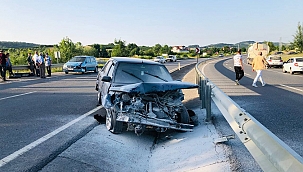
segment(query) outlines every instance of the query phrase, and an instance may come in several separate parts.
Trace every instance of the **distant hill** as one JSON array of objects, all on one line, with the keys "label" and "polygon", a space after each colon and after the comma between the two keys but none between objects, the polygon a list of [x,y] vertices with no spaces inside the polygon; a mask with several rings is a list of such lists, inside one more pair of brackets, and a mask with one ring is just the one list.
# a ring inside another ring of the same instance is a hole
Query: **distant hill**
[{"label": "distant hill", "polygon": [[[255,43],[255,41],[243,41],[238,43],[233,44],[223,43],[211,44],[203,47],[201,48],[212,47],[216,47],[218,48],[227,47],[225,46],[230,47],[238,47],[238,44],[240,48],[244,48],[242,47],[246,48],[251,44]],[[279,45],[279,42],[273,42],[274,45],[277,46]],[[283,43],[284,45],[286,44],[284,43]],[[260,43],[262,43],[261,41]]]},{"label": "distant hill", "polygon": [[0,49],[16,48],[31,48],[38,47],[41,45],[32,43],[20,42],[12,42],[4,41],[0,41]]},{"label": "distant hill", "polygon": [[[47,47],[53,47],[53,45],[43,45],[31,43],[21,42],[14,42],[4,41],[0,41],[0,49],[18,48],[34,48],[42,46]],[[238,43],[241,49],[243,47],[247,48],[250,44],[252,44],[256,42],[254,41],[241,41],[243,42],[235,43],[236,44],[222,43],[212,44],[205,46],[201,47],[203,48],[210,47],[215,47],[220,48],[228,46],[229,47],[238,47]],[[193,48],[200,46],[198,45],[184,45],[189,47],[195,47]],[[277,46],[279,45],[279,42],[273,42],[274,45]],[[106,46],[114,46],[114,44],[109,44]],[[284,43],[283,43],[284,45],[286,44]],[[143,47],[145,47],[144,45]]]}]

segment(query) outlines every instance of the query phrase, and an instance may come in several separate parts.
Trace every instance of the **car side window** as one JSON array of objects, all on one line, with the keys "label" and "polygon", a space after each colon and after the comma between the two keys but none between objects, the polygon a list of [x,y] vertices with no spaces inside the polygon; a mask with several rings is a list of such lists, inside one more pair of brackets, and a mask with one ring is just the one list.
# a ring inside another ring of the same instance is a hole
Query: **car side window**
[{"label": "car side window", "polygon": [[113,77],[114,65],[113,63],[110,67],[109,71],[107,75],[108,76]]},{"label": "car side window", "polygon": [[112,65],[112,61],[108,61],[102,69],[102,72],[106,75],[107,75],[109,70]]}]

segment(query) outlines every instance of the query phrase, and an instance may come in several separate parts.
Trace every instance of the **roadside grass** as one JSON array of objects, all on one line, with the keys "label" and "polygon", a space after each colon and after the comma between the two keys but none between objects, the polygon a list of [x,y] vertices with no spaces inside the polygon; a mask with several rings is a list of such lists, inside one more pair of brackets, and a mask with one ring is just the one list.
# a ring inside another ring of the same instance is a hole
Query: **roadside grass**
[{"label": "roadside grass", "polygon": [[289,55],[285,54],[281,55],[283,61],[286,62],[289,58],[296,57],[303,57],[303,53],[299,53],[297,54],[291,54]]}]

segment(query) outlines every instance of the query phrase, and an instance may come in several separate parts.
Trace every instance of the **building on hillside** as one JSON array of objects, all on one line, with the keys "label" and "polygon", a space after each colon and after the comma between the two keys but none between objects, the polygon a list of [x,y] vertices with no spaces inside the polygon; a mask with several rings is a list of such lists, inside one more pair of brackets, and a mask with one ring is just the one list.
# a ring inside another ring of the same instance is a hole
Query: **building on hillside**
[{"label": "building on hillside", "polygon": [[201,50],[201,47],[200,49],[199,45],[189,45],[188,47],[189,51],[195,51],[197,47],[198,48]]},{"label": "building on hillside", "polygon": [[188,53],[189,51],[188,47],[184,46],[172,46],[172,50],[171,51],[175,53]]}]

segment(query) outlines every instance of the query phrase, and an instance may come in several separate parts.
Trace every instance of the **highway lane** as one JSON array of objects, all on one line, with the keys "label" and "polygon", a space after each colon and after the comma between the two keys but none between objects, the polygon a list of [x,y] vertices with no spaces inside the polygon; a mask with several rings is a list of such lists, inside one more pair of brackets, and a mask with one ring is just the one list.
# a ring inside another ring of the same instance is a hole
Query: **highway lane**
[{"label": "highway lane", "polygon": [[[303,117],[302,109],[301,107],[303,103],[303,85],[302,74],[297,74],[291,75],[287,73],[282,73],[282,68],[271,68],[263,72],[263,78],[267,84],[264,88],[258,81],[257,85],[260,87],[256,88],[251,86],[256,73],[251,71],[251,66],[246,64],[244,65],[245,75],[240,82],[241,86],[236,86],[234,82],[235,78],[235,75],[233,67],[233,60],[230,58],[225,58],[218,61],[212,62],[205,66],[204,70],[205,74],[210,80],[230,97],[239,105],[288,145],[301,156],[303,156],[303,150],[302,146],[303,140],[300,133],[303,133],[303,123],[301,120]],[[253,169],[255,165],[245,147],[236,139],[229,141],[228,145],[230,146],[234,155],[233,158],[239,161],[234,165],[243,170],[249,166]],[[233,132],[225,121],[224,117],[219,113],[215,111],[215,123],[222,135],[228,135],[233,133]]]},{"label": "highway lane", "polygon": [[[72,121],[75,120],[94,109],[98,112],[96,99],[95,83],[96,73],[80,74],[72,74],[66,75],[62,73],[54,73],[51,78],[43,79],[33,77],[17,79],[10,79],[8,82],[0,83],[0,137],[0,159],[2,159],[24,149],[25,146],[33,146],[32,143],[53,132]],[[29,152],[22,152],[24,157],[20,158],[13,163],[15,165],[17,161],[20,170],[29,161],[39,161],[51,158],[62,151],[67,147],[66,142],[70,144],[86,133],[81,130],[87,131],[98,124],[91,125],[93,118],[88,118],[69,128],[54,135],[51,139],[47,139],[39,145],[35,145]],[[184,60],[173,63],[169,62],[165,64],[169,70],[176,68],[180,64],[181,66],[191,63],[196,60]],[[7,163],[0,162],[0,166]]]}]

